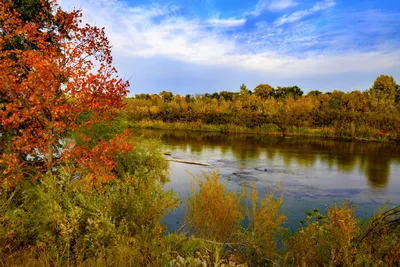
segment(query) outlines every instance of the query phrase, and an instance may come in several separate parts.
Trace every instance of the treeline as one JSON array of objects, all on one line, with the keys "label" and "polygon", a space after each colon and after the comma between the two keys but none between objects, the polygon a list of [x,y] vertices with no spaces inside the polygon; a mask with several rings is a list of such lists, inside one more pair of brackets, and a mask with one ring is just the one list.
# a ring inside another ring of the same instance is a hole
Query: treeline
[{"label": "treeline", "polygon": [[206,125],[223,126],[217,129],[221,131],[235,131],[276,132],[283,134],[303,134],[342,137],[340,138],[394,139],[398,138],[400,131],[400,88],[392,76],[381,75],[375,81],[370,89],[364,92],[356,91],[345,93],[337,90],[325,93],[315,90],[306,94],[297,86],[274,88],[267,84],[260,84],[253,90],[249,90],[243,83],[239,92],[233,92],[223,91],[219,93],[183,96],[164,91],[159,94],[139,94],[127,99],[127,106],[124,111],[124,115],[127,120],[137,125],[152,126],[148,121],[158,122],[154,124],[162,127],[162,123],[174,123],[179,126],[183,123],[190,124],[192,129],[204,129]]}]

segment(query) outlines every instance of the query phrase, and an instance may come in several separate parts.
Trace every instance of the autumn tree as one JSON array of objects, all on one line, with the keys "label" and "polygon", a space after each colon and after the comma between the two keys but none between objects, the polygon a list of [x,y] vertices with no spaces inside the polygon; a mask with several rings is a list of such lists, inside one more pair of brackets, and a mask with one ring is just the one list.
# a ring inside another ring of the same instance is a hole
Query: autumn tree
[{"label": "autumn tree", "polygon": [[185,101],[188,103],[192,102],[194,99],[192,95],[188,94],[186,94],[185,97]]},{"label": "autumn tree", "polygon": [[254,94],[262,98],[266,99],[270,97],[275,97],[275,90],[273,87],[268,84],[259,84],[254,90]]},{"label": "autumn tree", "polygon": [[306,96],[308,97],[317,98],[323,93],[318,90],[313,90],[309,92],[309,94],[308,92]]},{"label": "autumn tree", "polygon": [[151,98],[150,94],[145,94],[141,93],[143,94],[137,94],[136,93],[135,98],[138,99],[150,100]]},{"label": "autumn tree", "polygon": [[[40,30],[44,27],[44,23],[49,20],[52,15],[48,10],[49,5],[49,1],[33,0],[13,0],[13,5],[8,6],[8,12],[18,12],[20,15],[22,21],[31,21],[37,23],[42,26],[37,29]],[[36,49],[36,45],[26,40],[24,35],[17,34],[12,37],[8,39],[2,46],[2,50],[9,50],[18,49],[23,50],[32,49],[32,50]],[[10,137],[16,134],[15,132],[5,132],[3,127],[1,127],[1,135],[2,145]],[[8,101],[6,96],[0,92],[0,98],[1,108],[4,108],[4,104]],[[1,31],[0,35],[2,39],[6,33]],[[52,27],[48,27],[47,30],[52,31],[55,29]],[[39,12],[43,12],[44,16],[38,16]],[[47,42],[51,42],[52,40],[48,38]],[[2,146],[1,151],[5,150]],[[42,7],[46,5],[46,9]]]},{"label": "autumn tree", "polygon": [[275,97],[277,98],[284,99],[287,97],[298,98],[302,96],[303,95],[303,91],[297,86],[281,87],[279,85],[275,93]]},{"label": "autumn tree", "polygon": [[232,101],[235,97],[235,96],[237,93],[236,94],[232,92],[230,92],[223,90],[225,91],[222,91],[219,93],[220,97],[224,98],[227,101]]},{"label": "autumn tree", "polygon": [[161,92],[159,93],[161,94],[159,94],[162,99],[167,102],[170,101],[172,101],[174,98],[174,96],[172,92],[168,92],[164,90]]},{"label": "autumn tree", "polygon": [[[116,70],[112,65],[111,47],[102,29],[88,25],[81,26],[80,11],[65,12],[53,1],[40,1],[41,7],[40,12],[30,12],[22,5],[23,1],[3,0],[0,4],[1,36],[0,41],[0,93],[2,100],[0,113],[2,133],[14,133],[3,148],[1,159],[2,175],[9,178],[19,179],[26,175],[26,168],[34,163],[36,169],[51,171],[55,165],[62,157],[64,139],[69,132],[105,119],[114,114],[115,110],[123,106],[122,98],[126,96],[128,83],[119,78]],[[37,1],[26,1],[37,5]],[[22,9],[18,9],[18,3]]]},{"label": "autumn tree", "polygon": [[370,93],[371,97],[378,107],[379,106],[384,107],[393,106],[396,100],[397,86],[396,82],[392,76],[386,75],[380,75],[375,81],[371,89],[370,88]]},{"label": "autumn tree", "polygon": [[241,96],[245,96],[252,93],[251,90],[250,91],[244,83],[242,83],[242,85],[240,87],[240,94]]}]

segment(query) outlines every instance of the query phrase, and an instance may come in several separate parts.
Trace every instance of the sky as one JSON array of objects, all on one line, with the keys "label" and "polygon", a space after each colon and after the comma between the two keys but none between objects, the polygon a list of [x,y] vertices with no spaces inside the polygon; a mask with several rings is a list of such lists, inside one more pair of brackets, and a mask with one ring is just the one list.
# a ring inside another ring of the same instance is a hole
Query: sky
[{"label": "sky", "polygon": [[392,75],[400,85],[400,0],[181,0],[58,0],[63,10],[81,9],[83,13],[83,20],[92,25],[106,28],[106,33],[113,47],[114,64],[122,77],[130,81],[130,95],[142,93],[158,93],[164,90],[183,95],[219,92],[223,90],[238,91],[243,82],[250,90],[263,82],[275,86],[297,85],[306,92],[313,90],[327,91],[340,90],[346,92],[357,90],[363,91],[370,88],[377,76],[384,74]]}]

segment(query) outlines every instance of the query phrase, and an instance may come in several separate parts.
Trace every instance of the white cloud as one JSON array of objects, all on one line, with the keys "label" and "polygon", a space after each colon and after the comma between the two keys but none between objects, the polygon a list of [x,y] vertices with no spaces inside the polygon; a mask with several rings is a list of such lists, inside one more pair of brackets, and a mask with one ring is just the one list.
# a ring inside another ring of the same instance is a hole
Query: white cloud
[{"label": "white cloud", "polygon": [[303,10],[297,11],[289,15],[284,15],[276,20],[274,24],[278,26],[288,23],[290,23],[298,21],[305,17],[317,12],[320,11],[333,7],[336,3],[335,0],[323,0],[325,1],[317,2],[312,8]]},{"label": "white cloud", "polygon": [[273,0],[268,6],[268,10],[273,11],[280,11],[297,6],[299,4],[295,1],[291,0]]},{"label": "white cloud", "polygon": [[[89,23],[101,26],[106,26],[106,32],[113,46],[113,52],[116,58],[124,58],[124,64],[119,66],[122,73],[135,77],[132,71],[134,63],[145,59],[149,61],[165,58],[177,62],[209,68],[219,66],[238,70],[259,72],[278,77],[309,77],[328,74],[342,73],[356,71],[370,71],[400,68],[400,51],[395,49],[390,53],[353,51],[336,55],[332,54],[311,53],[292,56],[283,54],[277,50],[280,45],[286,45],[282,41],[270,46],[254,48],[254,44],[250,38],[246,41],[236,39],[230,35],[224,34],[223,30],[215,30],[210,24],[220,28],[229,27],[236,27],[245,24],[245,19],[208,19],[186,18],[180,15],[177,7],[160,5],[131,7],[124,3],[115,1],[112,6],[93,0],[86,0],[82,5],[80,0],[61,0],[61,6],[69,7],[74,6],[83,7],[83,19]],[[279,25],[293,21],[299,20],[303,17],[318,11],[331,7],[336,3],[332,0],[326,0],[316,4],[310,9],[296,12],[279,20]],[[303,42],[308,36],[298,36],[297,39]],[[254,40],[258,41],[259,36],[254,36]],[[279,35],[279,30],[272,34]],[[305,41],[314,43],[313,39]],[[150,68],[149,73],[154,72]],[[287,38],[292,40],[297,38]],[[169,70],[173,69],[172,65]]]},{"label": "white cloud", "polygon": [[259,0],[256,5],[253,11],[245,13],[247,14],[245,15],[259,16],[262,12],[266,10],[274,12],[283,11],[283,10],[297,6],[299,4],[294,0]]},{"label": "white cloud", "polygon": [[233,18],[229,19],[222,19],[212,18],[214,19],[209,19],[208,21],[211,25],[215,27],[228,28],[241,26],[246,23],[246,19],[237,19]]}]

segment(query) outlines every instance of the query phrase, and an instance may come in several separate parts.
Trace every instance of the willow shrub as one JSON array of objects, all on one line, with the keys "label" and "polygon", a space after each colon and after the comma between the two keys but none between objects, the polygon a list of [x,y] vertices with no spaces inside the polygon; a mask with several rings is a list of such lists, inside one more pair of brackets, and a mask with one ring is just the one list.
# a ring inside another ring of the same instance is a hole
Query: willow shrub
[{"label": "willow shrub", "polygon": [[242,234],[242,240],[244,240],[244,248],[242,252],[241,258],[254,264],[262,264],[262,265],[279,261],[279,257],[277,253],[277,243],[278,237],[286,230],[281,226],[286,222],[286,217],[280,210],[283,200],[283,194],[278,198],[274,197],[279,188],[279,186],[274,190],[272,194],[266,193],[260,202],[257,189],[253,183],[252,187],[251,202],[251,207],[247,210],[246,214],[249,220],[249,224]]},{"label": "willow shrub", "polygon": [[[286,217],[279,211],[282,204],[282,196],[276,199],[273,194],[266,194],[264,198],[259,202],[257,190],[254,184],[251,196],[245,191],[235,192],[227,188],[227,183],[223,184],[219,182],[219,176],[218,172],[213,172],[209,174],[203,173],[204,179],[196,178],[186,205],[185,224],[190,231],[198,237],[208,239],[212,242],[216,242],[227,246],[227,250],[234,254],[240,261],[252,264],[261,264],[270,263],[278,260],[277,249],[277,235],[283,230],[282,225],[285,221]],[[247,209],[242,201],[247,197],[251,197],[251,207]],[[249,222],[247,228],[243,228],[241,223],[248,217]]]},{"label": "willow shrub", "polygon": [[244,216],[244,207],[242,203],[245,193],[238,193],[227,189],[227,183],[223,184],[219,183],[219,175],[217,171],[209,174],[203,172],[204,180],[194,177],[196,184],[193,184],[190,195],[186,203],[185,225],[194,232],[196,236],[218,242],[232,242],[236,241],[240,232],[241,222]]},{"label": "willow shrub", "polygon": [[312,213],[309,213],[307,224],[288,238],[288,250],[285,263],[288,265],[303,266],[396,266],[400,264],[400,226],[399,219],[400,210],[398,207],[385,212],[381,211],[364,223],[355,218],[355,207],[345,201],[341,206],[335,205],[327,208],[327,216],[325,217],[316,210]]},{"label": "willow shrub", "polygon": [[400,206],[394,207],[385,211],[386,204],[381,210],[360,226],[362,231],[361,235],[356,239],[353,242],[355,249],[354,262],[361,266],[373,265],[400,266]]}]

